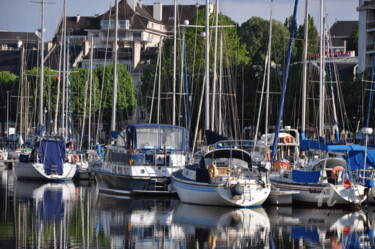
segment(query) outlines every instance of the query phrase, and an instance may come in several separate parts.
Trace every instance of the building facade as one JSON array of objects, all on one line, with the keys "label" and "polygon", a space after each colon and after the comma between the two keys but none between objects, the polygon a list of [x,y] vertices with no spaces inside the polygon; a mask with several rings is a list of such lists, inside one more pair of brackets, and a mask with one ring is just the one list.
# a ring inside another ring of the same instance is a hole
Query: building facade
[{"label": "building facade", "polygon": [[359,13],[358,40],[358,72],[364,72],[373,66],[373,60],[375,53],[375,0],[359,0],[359,6],[356,8]]}]

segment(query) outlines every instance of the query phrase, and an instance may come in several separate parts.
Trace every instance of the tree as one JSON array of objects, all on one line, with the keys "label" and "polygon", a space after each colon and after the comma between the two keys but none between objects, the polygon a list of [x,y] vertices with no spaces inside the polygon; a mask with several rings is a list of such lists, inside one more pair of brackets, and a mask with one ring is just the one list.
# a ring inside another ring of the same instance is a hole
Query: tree
[{"label": "tree", "polygon": [[356,51],[357,56],[358,54],[358,25],[353,31],[350,36],[348,42],[347,46],[347,50],[352,50]]},{"label": "tree", "polygon": [[[136,101],[134,89],[133,82],[132,78],[130,74],[126,69],[124,65],[118,63],[117,67],[118,81],[117,112],[118,116],[124,120],[128,119],[132,114],[132,107],[136,106]],[[102,96],[102,106],[103,120],[107,121],[111,120],[112,107],[113,93],[113,73],[114,69],[113,64],[111,64],[104,67],[102,66],[95,68],[95,73],[99,80],[99,90]]]},{"label": "tree", "polygon": [[[269,21],[263,19],[259,17],[253,17],[248,20],[242,24],[239,30],[239,36],[241,37],[241,41],[245,43],[249,54],[249,59],[252,65],[264,65],[265,57],[267,52],[269,35]],[[282,64],[285,56],[285,51],[287,47],[287,43],[285,38],[289,36],[289,32],[287,28],[282,25],[279,21],[273,20],[272,29],[272,52],[271,57],[275,62],[277,64]]]},{"label": "tree", "polygon": [[[7,108],[7,93],[9,90],[9,96],[13,95],[17,95],[18,89],[18,76],[10,72],[6,71],[1,71],[0,74],[0,88],[2,95],[1,93],[0,104],[0,108]],[[9,109],[10,118],[11,120],[15,120],[16,114],[15,116],[15,111],[10,110]],[[9,98],[10,104],[10,109],[13,105],[14,108],[16,106],[16,102],[14,102],[14,98]],[[7,112],[2,109],[2,114],[1,116],[2,120],[6,120],[6,114]]]},{"label": "tree", "polygon": [[[314,21],[313,17],[309,15],[308,18],[308,54],[307,52],[308,57],[312,54],[317,53],[319,48],[318,46],[319,44],[319,35],[316,27]],[[303,49],[304,32],[305,28],[303,24],[299,26],[295,36],[296,39],[295,39],[293,51],[293,62],[302,61]]]},{"label": "tree", "polygon": [[[89,92],[90,94],[89,85],[89,70],[82,68],[77,68],[70,74],[71,90],[70,95],[71,93],[71,106],[73,114],[72,117],[75,123],[79,122],[81,125],[84,111],[84,104],[86,98],[86,119],[89,114]],[[97,76],[93,73],[92,86],[92,92],[91,111],[91,115],[93,118],[96,111],[97,113],[99,106],[100,92],[99,85],[99,81]],[[87,82],[87,94],[85,99],[85,86]]]}]

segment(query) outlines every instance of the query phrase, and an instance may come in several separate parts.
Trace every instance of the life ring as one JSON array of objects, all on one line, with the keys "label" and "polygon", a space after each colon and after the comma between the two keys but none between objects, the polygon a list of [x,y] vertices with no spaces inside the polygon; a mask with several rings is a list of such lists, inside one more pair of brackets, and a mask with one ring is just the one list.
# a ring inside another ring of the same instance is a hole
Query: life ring
[{"label": "life ring", "polygon": [[274,161],[273,168],[273,170],[277,171],[281,171],[290,170],[290,162],[286,159],[280,159],[282,160],[278,160]]},{"label": "life ring", "polygon": [[283,139],[283,143],[285,144],[292,143],[292,137],[288,136],[285,136]]},{"label": "life ring", "polygon": [[210,178],[214,178],[218,175],[218,171],[215,165],[210,165],[208,169],[209,174]]},{"label": "life ring", "polygon": [[338,177],[340,171],[343,172],[344,170],[345,169],[341,166],[335,166],[332,170],[331,175],[332,179],[336,180]]}]

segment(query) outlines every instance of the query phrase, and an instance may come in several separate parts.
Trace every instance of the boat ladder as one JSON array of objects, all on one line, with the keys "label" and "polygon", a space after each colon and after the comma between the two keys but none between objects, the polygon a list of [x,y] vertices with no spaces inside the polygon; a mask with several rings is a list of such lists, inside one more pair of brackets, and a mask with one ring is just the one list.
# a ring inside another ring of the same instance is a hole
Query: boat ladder
[{"label": "boat ladder", "polygon": [[154,183],[154,184],[155,191],[166,191],[168,188],[167,180],[168,180],[167,178],[163,178],[157,177],[159,178],[154,177],[156,178],[151,178],[151,179]]},{"label": "boat ladder", "polygon": [[244,201],[246,200],[250,200],[251,198],[251,193],[250,186],[246,186],[245,185],[243,194],[244,200]]}]

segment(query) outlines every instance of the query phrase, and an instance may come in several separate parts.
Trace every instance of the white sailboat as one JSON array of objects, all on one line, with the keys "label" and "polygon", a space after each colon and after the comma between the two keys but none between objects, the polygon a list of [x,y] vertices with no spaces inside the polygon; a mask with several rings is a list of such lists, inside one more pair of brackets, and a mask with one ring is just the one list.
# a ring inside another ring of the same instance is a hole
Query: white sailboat
[{"label": "white sailboat", "polygon": [[39,141],[36,142],[31,153],[27,151],[19,155],[19,161],[16,162],[14,167],[17,178],[24,179],[55,181],[63,181],[72,180],[73,177],[76,171],[76,164],[70,162],[67,157],[66,152],[66,143],[64,137],[56,136],[44,136],[45,131],[43,114],[44,114],[43,98],[44,94],[44,0],[41,3],[42,8],[41,35],[41,70],[40,77],[39,100],[39,114],[38,118],[39,124],[37,134]]},{"label": "white sailboat", "polygon": [[256,166],[252,165],[251,155],[244,150],[231,148],[219,149],[209,151],[199,163],[187,166],[183,169],[172,174],[172,180],[173,186],[176,190],[181,201],[194,204],[218,206],[247,207],[259,206],[263,204],[267,198],[271,190],[271,185],[268,178],[268,169],[266,165]]}]

